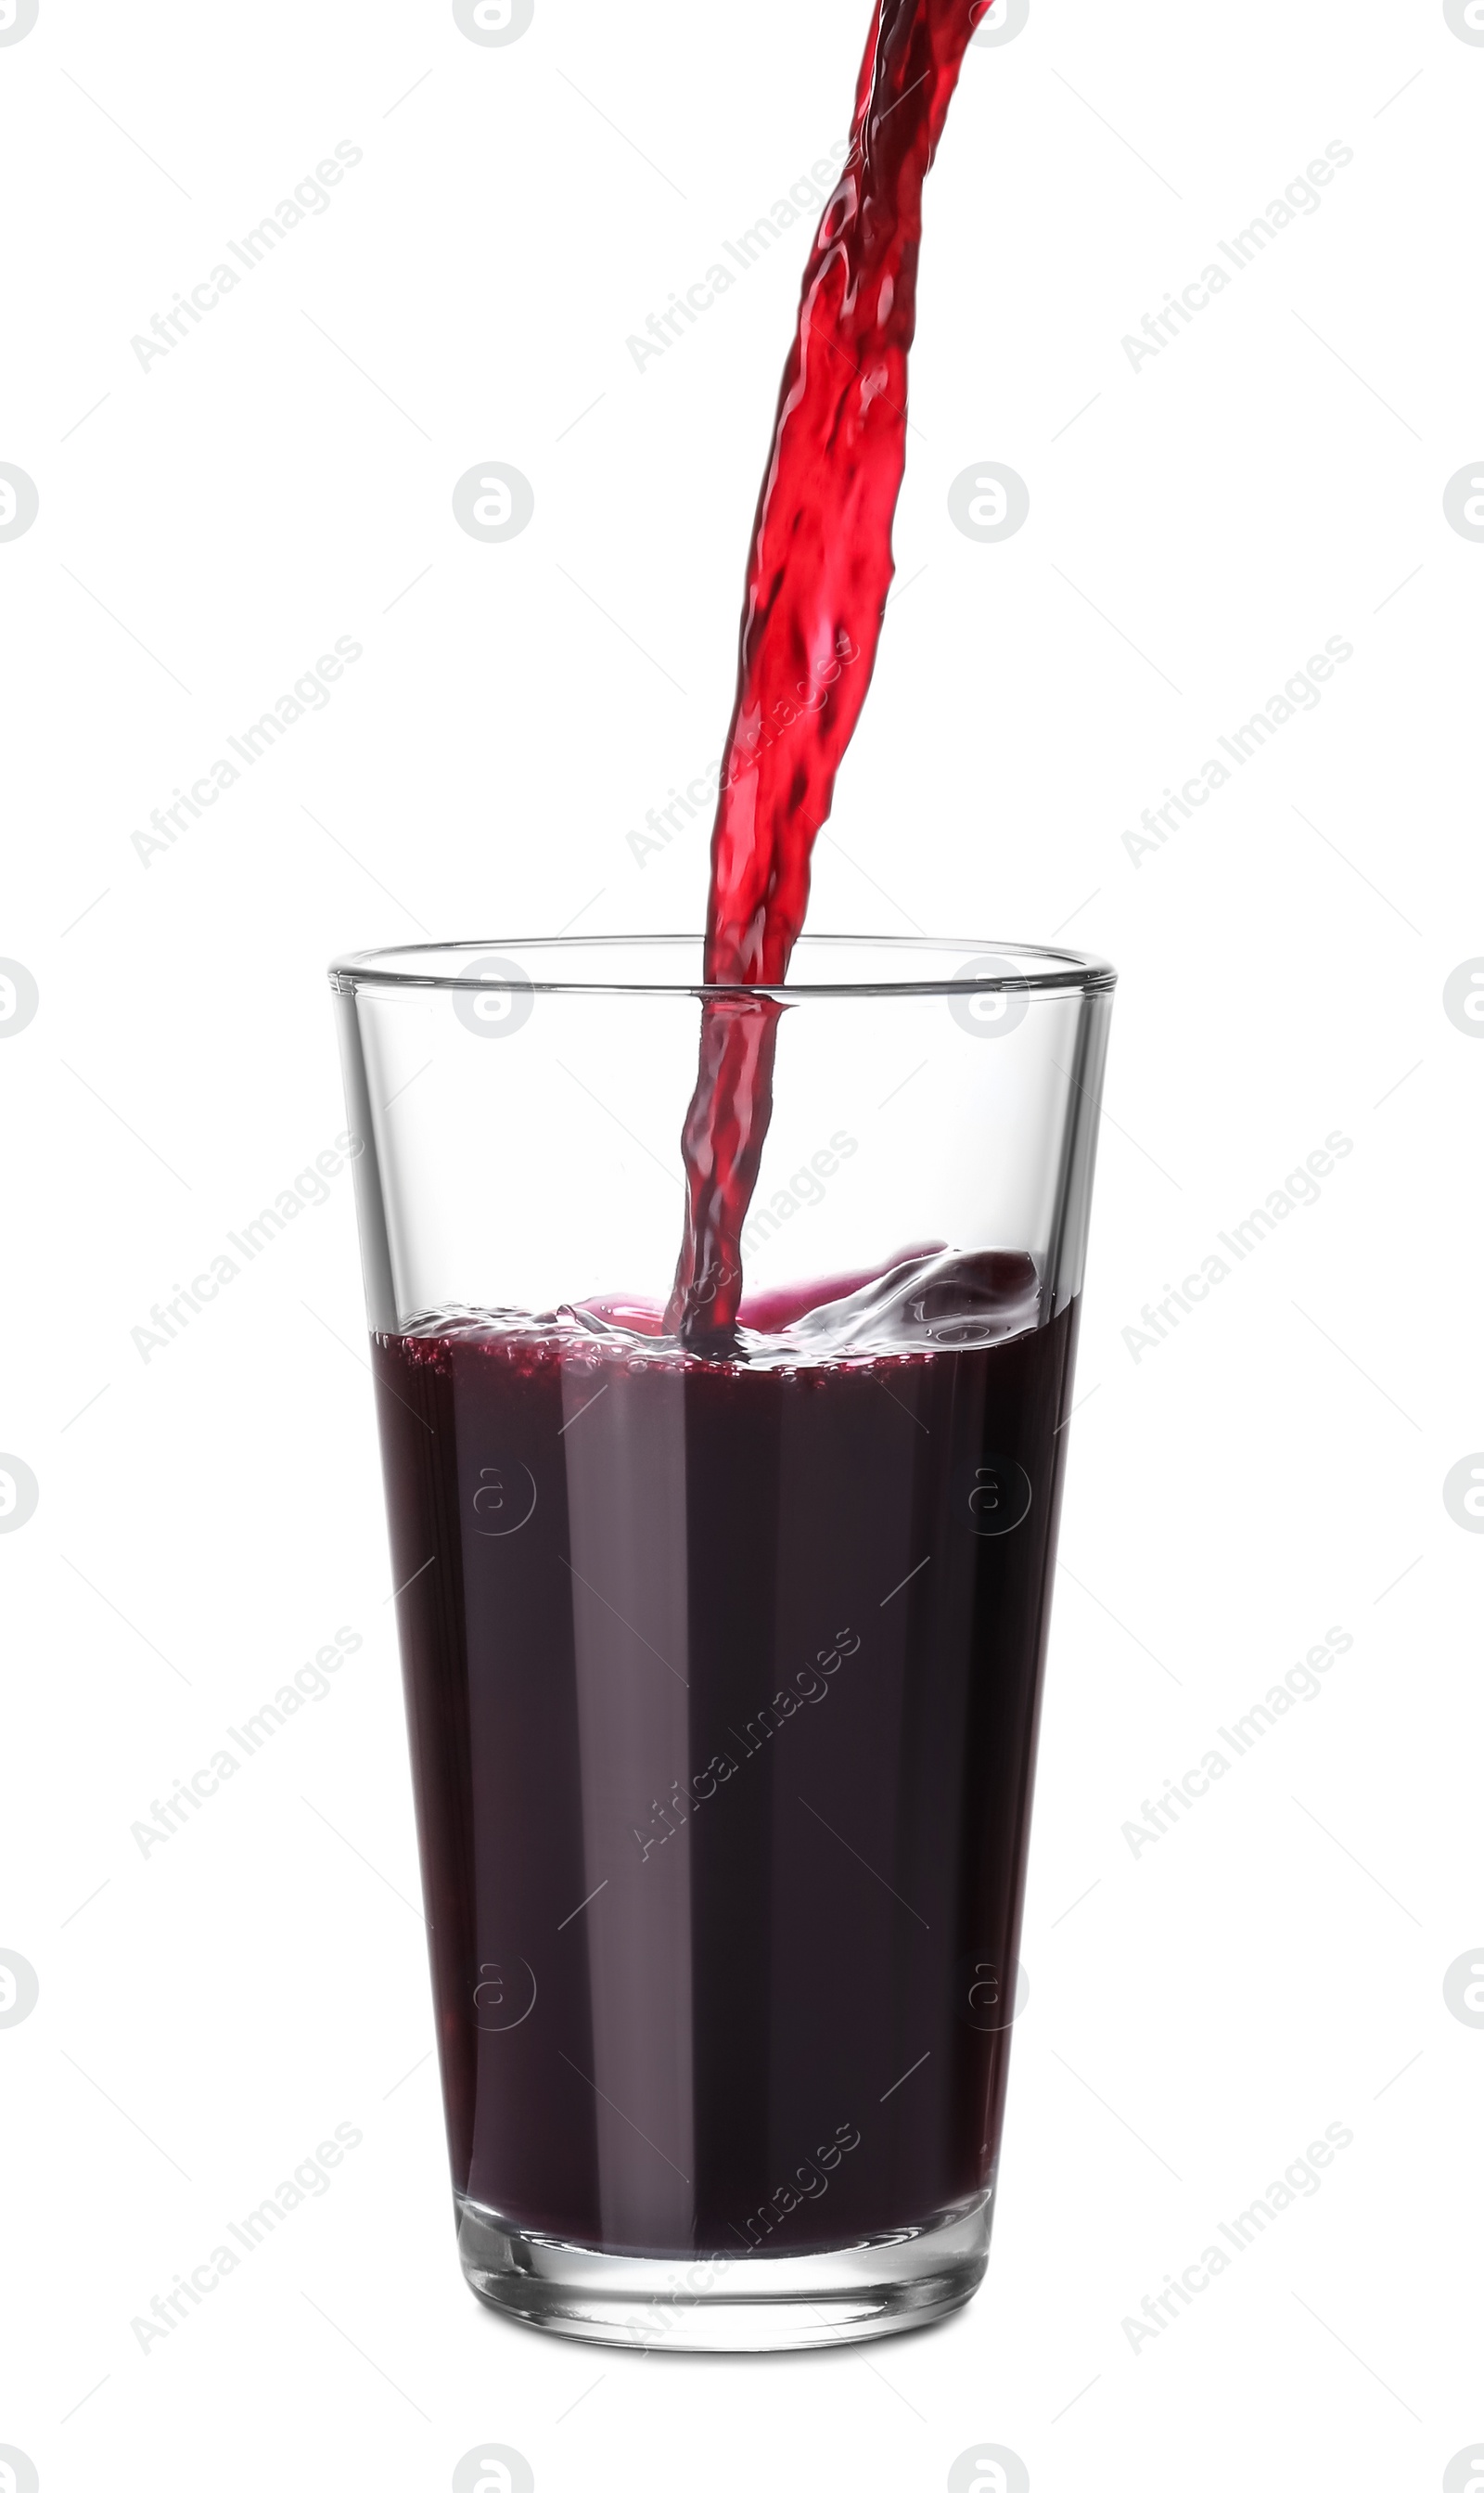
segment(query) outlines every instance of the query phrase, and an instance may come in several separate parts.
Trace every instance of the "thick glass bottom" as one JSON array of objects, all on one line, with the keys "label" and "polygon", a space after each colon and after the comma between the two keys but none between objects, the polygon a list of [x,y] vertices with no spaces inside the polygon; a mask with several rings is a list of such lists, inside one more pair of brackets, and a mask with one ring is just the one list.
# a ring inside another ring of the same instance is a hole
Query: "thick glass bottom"
[{"label": "thick glass bottom", "polygon": [[918,2226],[819,2251],[678,2259],[594,2252],[518,2228],[469,2199],[455,2199],[459,2244],[465,2278],[478,2298],[511,2318],[578,2339],[652,2351],[732,2353],[791,2351],[847,2343],[929,2325],[965,2304],[978,2288],[987,2266],[992,2218],[991,2193]]}]

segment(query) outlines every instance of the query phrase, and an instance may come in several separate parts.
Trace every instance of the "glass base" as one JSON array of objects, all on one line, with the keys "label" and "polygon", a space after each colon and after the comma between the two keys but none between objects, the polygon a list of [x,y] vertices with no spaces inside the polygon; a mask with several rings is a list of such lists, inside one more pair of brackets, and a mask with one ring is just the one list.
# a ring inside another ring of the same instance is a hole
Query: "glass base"
[{"label": "glass base", "polygon": [[736,2353],[803,2350],[867,2339],[931,2324],[965,2304],[980,2285],[987,2266],[992,2217],[991,2193],[914,2227],[820,2251],[698,2256],[696,2261],[595,2252],[519,2228],[470,2200],[455,2198],[460,2253],[466,2280],[478,2298],[513,2319],[583,2341],[656,2351]]}]

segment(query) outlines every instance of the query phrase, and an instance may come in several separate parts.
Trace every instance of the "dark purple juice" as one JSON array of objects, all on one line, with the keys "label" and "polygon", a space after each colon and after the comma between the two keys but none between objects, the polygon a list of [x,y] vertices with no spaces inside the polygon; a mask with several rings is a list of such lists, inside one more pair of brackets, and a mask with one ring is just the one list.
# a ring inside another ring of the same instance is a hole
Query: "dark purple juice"
[{"label": "dark purple juice", "polygon": [[373,1343],[451,2155],[457,2197],[506,2224],[586,2247],[652,2254],[796,2253],[889,2232],[980,2201],[997,2157],[1077,1304],[1050,1314],[1029,1257],[932,1251],[811,1311],[745,1304],[736,1357],[694,1357],[641,1312],[563,1308],[547,1318],[456,1310]]}]

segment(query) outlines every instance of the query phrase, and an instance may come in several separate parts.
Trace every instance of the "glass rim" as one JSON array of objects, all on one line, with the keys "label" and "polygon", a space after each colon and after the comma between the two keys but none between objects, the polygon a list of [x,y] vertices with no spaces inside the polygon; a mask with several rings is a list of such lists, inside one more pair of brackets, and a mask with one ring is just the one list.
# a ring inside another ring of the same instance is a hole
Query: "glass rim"
[{"label": "glass rim", "polygon": [[386,946],[337,956],[327,971],[332,989],[339,994],[374,990],[508,991],[512,981],[496,975],[476,976],[433,965],[465,954],[468,968],[487,956],[502,957],[531,993],[573,996],[622,995],[692,998],[704,1002],[763,998],[788,1005],[805,999],[969,995],[1010,992],[1026,995],[1111,992],[1118,980],[1114,967],[1100,955],[1016,941],[921,936],[843,934],[806,931],[797,939],[790,969],[809,948],[954,955],[962,965],[956,975],[857,979],[794,977],[782,984],[707,983],[697,979],[604,976],[544,978],[527,975],[529,955],[560,951],[593,956],[596,971],[604,952],[701,948],[700,934],[620,934],[489,939]]}]

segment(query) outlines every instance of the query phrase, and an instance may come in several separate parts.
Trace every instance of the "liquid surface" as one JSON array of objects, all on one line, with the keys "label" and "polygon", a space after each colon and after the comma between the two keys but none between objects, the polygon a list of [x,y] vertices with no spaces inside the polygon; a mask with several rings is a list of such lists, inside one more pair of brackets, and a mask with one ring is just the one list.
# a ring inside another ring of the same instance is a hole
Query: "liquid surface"
[{"label": "liquid surface", "polygon": [[[995,1342],[1030,1329],[1038,1322],[1042,1289],[1033,1258],[1024,1253],[993,1250],[963,1255],[935,1245],[908,1248],[878,1271],[756,1294],[743,1302],[728,1362],[707,1359],[718,1373],[815,1366]],[[543,1341],[578,1360],[603,1353],[685,1374],[697,1360],[668,1334],[660,1307],[634,1296],[614,1296],[563,1306],[539,1317],[518,1310],[446,1308],[409,1325],[409,1338]]]}]

